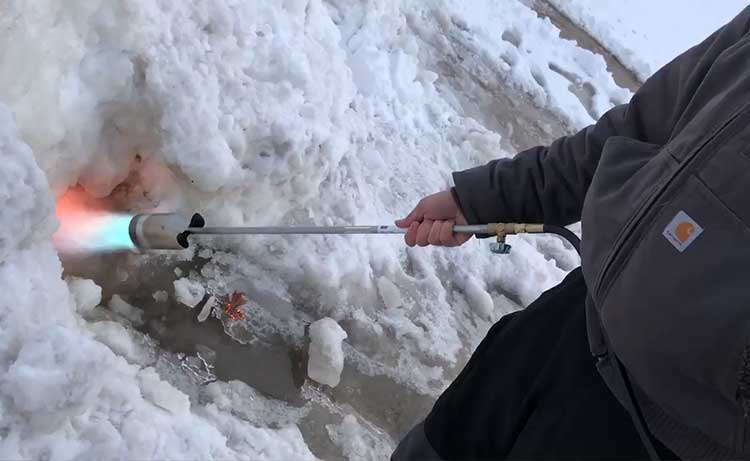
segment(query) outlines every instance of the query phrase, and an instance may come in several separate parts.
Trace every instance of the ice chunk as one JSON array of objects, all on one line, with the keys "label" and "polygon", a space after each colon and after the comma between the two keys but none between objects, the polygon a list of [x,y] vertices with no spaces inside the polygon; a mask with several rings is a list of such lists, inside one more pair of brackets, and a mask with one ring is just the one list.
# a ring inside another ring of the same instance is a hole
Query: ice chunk
[{"label": "ice chunk", "polygon": [[174,281],[175,298],[181,303],[191,308],[195,307],[203,298],[205,295],[205,288],[199,283],[186,278],[182,278]]},{"label": "ice chunk", "polygon": [[84,315],[92,310],[101,303],[102,293],[102,289],[93,281],[88,279],[84,279],[73,277],[66,279],[68,287],[75,302],[76,309],[80,314]]},{"label": "ice chunk", "polygon": [[165,290],[160,290],[155,292],[152,295],[153,299],[157,302],[162,303],[166,302],[168,299],[168,294]]},{"label": "ice chunk", "polygon": [[116,276],[118,281],[122,282],[126,282],[129,278],[129,272],[121,268],[118,268],[116,272]]},{"label": "ice chunk", "polygon": [[342,341],[347,338],[347,333],[340,327],[336,321],[330,318],[323,318],[310,325],[310,339],[308,369],[308,376],[316,382],[334,387],[340,383],[340,377],[344,364],[344,356],[342,348]]},{"label": "ice chunk", "polygon": [[211,314],[216,303],[216,297],[211,295],[201,310],[197,318],[198,322],[204,322]]},{"label": "ice chunk", "polygon": [[109,306],[112,311],[120,315],[131,322],[135,325],[142,325],[143,321],[142,317],[143,313],[141,309],[131,305],[125,301],[118,295],[113,295],[109,303]]}]

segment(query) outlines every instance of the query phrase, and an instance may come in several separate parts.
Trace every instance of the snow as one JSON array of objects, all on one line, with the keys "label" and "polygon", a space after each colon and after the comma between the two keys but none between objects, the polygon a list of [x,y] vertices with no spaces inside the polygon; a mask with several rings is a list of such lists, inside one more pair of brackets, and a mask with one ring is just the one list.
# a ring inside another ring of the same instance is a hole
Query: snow
[{"label": "snow", "polygon": [[195,307],[205,297],[205,288],[199,283],[186,278],[180,278],[182,279],[175,280],[173,285],[177,301],[191,308]]},{"label": "snow", "polygon": [[[377,431],[404,431],[370,411],[379,389],[390,390],[382,402],[412,424],[450,381],[497,316],[527,304],[563,278],[570,266],[570,249],[516,238],[510,257],[491,256],[484,242],[470,242],[460,249],[406,249],[399,236],[195,238],[204,247],[176,255],[119,255],[112,275],[105,259],[89,280],[71,277],[52,244],[54,199],[74,184],[129,211],[201,211],[211,225],[384,224],[404,215],[424,195],[449,187],[451,172],[515,153],[509,148],[517,107],[494,107],[507,122],[492,126],[466,104],[485,95],[509,93],[513,102],[539,108],[551,122],[540,121],[539,132],[550,133],[579,128],[631,94],[615,85],[601,57],[559,38],[559,31],[517,0],[450,0],[351,2],[342,0],[196,1],[9,1],[0,20],[0,153],[0,290],[0,458],[109,459],[314,459],[309,433],[315,427],[291,404],[264,397],[243,383],[216,382],[197,392],[159,366],[162,350],[138,328],[153,314],[146,308],[170,309],[172,298],[162,301],[173,279],[176,301],[195,308],[205,296],[248,292],[247,320],[224,324],[224,331],[248,348],[285,340],[283,356],[304,346],[306,325],[311,323],[309,375],[339,395],[323,404],[301,392],[288,398],[296,405],[349,417],[336,421],[332,436],[344,455],[381,458],[392,446]],[[142,294],[133,285],[147,268],[169,281]],[[259,374],[277,373],[283,365],[271,360],[241,365]],[[566,261],[561,269],[546,248]]]},{"label": "snow", "polygon": [[0,169],[0,220],[3,224],[0,228],[0,261],[6,260],[12,251],[29,246],[27,240],[32,232],[36,232],[40,237],[51,231],[54,225],[52,216],[53,202],[48,190],[47,180],[36,165],[31,149],[26,145],[18,141],[15,127],[10,111],[5,107],[0,107],[0,147],[3,153],[3,165]]},{"label": "snow", "polygon": [[608,49],[626,66],[635,72],[641,80],[645,80],[660,68],[686,50],[702,41],[741,12],[748,4],[743,0],[723,0],[719,2],[708,2],[701,0],[661,0],[657,2],[645,0],[592,1],[588,0],[548,0],[551,4],[587,31]]},{"label": "snow", "polygon": [[323,318],[310,325],[309,332],[310,336],[309,355],[307,368],[308,376],[316,382],[333,387],[338,386],[344,365],[344,355],[341,342],[348,337],[347,333],[342,329],[336,321],[330,318]]},{"label": "snow", "polygon": [[402,305],[401,293],[398,287],[386,277],[380,277],[377,281],[377,285],[378,291],[386,307],[390,309],[396,308]]},{"label": "snow", "polygon": [[480,317],[488,320],[492,318],[492,314],[494,310],[494,303],[491,296],[476,278],[469,278],[466,282],[465,286],[466,294],[470,306]]}]

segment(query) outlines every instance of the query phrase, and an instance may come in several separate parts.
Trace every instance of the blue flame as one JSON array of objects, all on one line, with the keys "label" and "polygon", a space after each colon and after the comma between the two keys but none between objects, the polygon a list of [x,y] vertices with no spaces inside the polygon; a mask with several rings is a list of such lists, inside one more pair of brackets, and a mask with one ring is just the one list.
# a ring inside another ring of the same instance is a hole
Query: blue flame
[{"label": "blue flame", "polygon": [[70,253],[93,252],[112,252],[134,250],[135,246],[130,238],[129,227],[133,215],[84,212],[64,214],[57,213],[60,221],[60,227],[54,237],[55,244],[59,250]]}]

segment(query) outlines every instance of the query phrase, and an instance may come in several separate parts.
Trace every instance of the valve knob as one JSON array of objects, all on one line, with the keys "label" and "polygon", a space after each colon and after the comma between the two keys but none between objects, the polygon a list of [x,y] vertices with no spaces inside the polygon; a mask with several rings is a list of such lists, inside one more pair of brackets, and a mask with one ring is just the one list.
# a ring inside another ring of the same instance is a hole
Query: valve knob
[{"label": "valve knob", "polygon": [[490,251],[495,254],[499,254],[504,255],[510,254],[512,246],[506,243],[502,242],[492,242],[490,245]]}]

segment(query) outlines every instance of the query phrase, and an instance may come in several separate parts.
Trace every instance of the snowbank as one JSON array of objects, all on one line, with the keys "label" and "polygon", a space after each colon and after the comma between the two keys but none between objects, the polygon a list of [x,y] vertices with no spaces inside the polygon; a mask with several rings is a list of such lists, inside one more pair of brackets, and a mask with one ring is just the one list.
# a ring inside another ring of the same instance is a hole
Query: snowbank
[{"label": "snowbank", "polygon": [[719,2],[708,2],[701,0],[662,0],[658,1],[644,0],[594,1],[586,0],[547,0],[553,5],[596,38],[626,66],[635,72],[641,80],[645,80],[661,67],[683,52],[702,41],[749,5],[744,0],[723,0]]},{"label": "snowbank", "polygon": [[[62,279],[62,268],[50,240],[52,229],[52,197],[28,147],[18,140],[14,125],[6,108],[0,105],[0,135],[3,164],[0,173],[7,203],[0,210],[3,233],[0,239],[0,288],[4,295],[0,303],[0,424],[3,430],[0,440],[0,459],[65,459],[198,458],[205,459],[249,457],[261,459],[313,458],[295,427],[278,430],[250,427],[229,413],[191,403],[185,395],[163,380],[151,368],[129,363],[93,336],[99,322],[89,324],[79,316],[90,311],[100,302],[101,292],[92,282],[69,279],[70,289]],[[260,433],[251,444],[230,441],[228,431],[220,432],[222,426],[243,428],[247,434]],[[120,299],[112,298],[118,311],[131,317],[138,312]],[[120,350],[136,351],[132,336],[119,336]],[[109,333],[104,340],[115,340]]]}]

